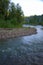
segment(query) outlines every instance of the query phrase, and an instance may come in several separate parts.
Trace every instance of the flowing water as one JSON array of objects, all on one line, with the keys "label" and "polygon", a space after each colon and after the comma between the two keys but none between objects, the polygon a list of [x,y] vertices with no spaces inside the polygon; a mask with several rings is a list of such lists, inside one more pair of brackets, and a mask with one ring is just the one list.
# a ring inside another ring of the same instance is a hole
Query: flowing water
[{"label": "flowing water", "polygon": [[[43,26],[29,26],[31,27],[35,27],[37,30],[37,34],[36,34],[29,36],[25,36],[17,38],[10,39],[4,40],[0,40],[0,65],[43,65],[43,29],[40,28],[43,28]],[[27,25],[27,27],[28,27],[28,26]]]}]

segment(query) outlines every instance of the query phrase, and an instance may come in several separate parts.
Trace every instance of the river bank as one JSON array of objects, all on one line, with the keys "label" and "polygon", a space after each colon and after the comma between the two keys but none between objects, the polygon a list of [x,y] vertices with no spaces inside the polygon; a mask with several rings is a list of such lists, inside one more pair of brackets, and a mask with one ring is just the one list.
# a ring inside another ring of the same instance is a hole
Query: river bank
[{"label": "river bank", "polygon": [[23,36],[35,34],[37,33],[36,30],[37,29],[31,28],[0,28],[0,39],[2,39],[13,38],[21,36]]}]

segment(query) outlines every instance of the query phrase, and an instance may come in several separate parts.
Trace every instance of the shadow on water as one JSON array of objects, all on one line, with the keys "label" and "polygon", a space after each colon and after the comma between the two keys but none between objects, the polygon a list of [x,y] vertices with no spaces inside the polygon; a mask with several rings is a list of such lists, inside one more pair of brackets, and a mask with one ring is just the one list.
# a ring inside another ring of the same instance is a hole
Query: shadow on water
[{"label": "shadow on water", "polygon": [[[0,40],[0,65],[43,65],[43,32],[42,28],[41,30],[42,26],[34,26],[37,30],[37,34],[36,34],[29,36],[25,36],[17,38],[4,40]],[[32,25],[32,27],[33,27],[33,26]]]}]

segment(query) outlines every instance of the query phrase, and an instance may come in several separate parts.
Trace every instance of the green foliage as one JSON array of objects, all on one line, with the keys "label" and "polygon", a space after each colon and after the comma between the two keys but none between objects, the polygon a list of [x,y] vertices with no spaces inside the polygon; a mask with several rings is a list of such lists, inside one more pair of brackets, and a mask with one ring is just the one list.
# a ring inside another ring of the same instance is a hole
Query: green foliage
[{"label": "green foliage", "polygon": [[15,28],[19,27],[17,28],[22,27],[22,23],[18,24],[20,23],[14,23],[14,24],[11,22],[16,21],[14,19],[5,21],[5,20],[0,19],[0,28]]},{"label": "green foliage", "polygon": [[7,13],[9,6],[10,0],[0,0],[0,14],[3,19],[5,19],[6,15],[7,17]]},{"label": "green foliage", "polygon": [[20,24],[24,21],[24,17],[23,12],[19,4],[15,5],[12,1],[11,3],[10,0],[0,0],[0,27],[4,27],[4,28],[8,27],[12,28],[10,27],[15,27],[19,26],[18,27],[22,25]]},{"label": "green foliage", "polygon": [[23,16],[24,16],[20,6],[18,5],[20,4],[17,4],[16,9],[16,17],[18,22],[21,23],[23,20]]},{"label": "green foliage", "polygon": [[25,20],[26,18],[25,23],[25,24],[29,24],[36,25],[43,25],[43,15],[39,16],[35,16],[37,15],[34,16],[26,17]]}]

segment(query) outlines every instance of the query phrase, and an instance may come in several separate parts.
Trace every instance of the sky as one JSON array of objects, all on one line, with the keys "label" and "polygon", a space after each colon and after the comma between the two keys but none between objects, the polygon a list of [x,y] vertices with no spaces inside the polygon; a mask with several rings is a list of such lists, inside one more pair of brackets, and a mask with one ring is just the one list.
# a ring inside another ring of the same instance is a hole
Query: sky
[{"label": "sky", "polygon": [[43,13],[43,0],[10,0],[16,4],[19,3],[19,4],[22,8],[24,15],[27,16],[38,15],[42,15]]}]

